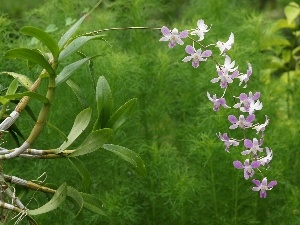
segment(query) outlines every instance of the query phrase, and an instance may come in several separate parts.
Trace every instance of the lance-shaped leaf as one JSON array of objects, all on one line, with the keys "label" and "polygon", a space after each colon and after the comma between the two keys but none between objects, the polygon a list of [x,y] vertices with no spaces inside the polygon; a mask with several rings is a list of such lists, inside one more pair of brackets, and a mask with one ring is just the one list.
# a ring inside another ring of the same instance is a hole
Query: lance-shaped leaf
[{"label": "lance-shaped leaf", "polygon": [[104,144],[102,148],[104,149],[112,152],[119,156],[126,161],[132,164],[135,168],[138,174],[144,176],[146,175],[146,171],[145,166],[142,160],[138,154],[131,150],[127,148],[121,146],[110,144]]},{"label": "lance-shaped leaf", "polygon": [[5,74],[13,77],[19,81],[21,85],[25,87],[25,88],[29,90],[33,83],[32,82],[27,76],[20,74],[12,72],[0,72],[0,74]]},{"label": "lance-shaped leaf", "polygon": [[36,51],[24,48],[20,48],[16,49],[8,50],[4,55],[4,57],[9,58],[15,59],[16,58],[21,58],[26,59],[37,64],[38,64],[48,72],[50,76],[55,76],[55,72],[51,66],[47,61],[41,54]]},{"label": "lance-shaped leaf", "polygon": [[81,133],[85,130],[88,125],[90,121],[92,112],[91,108],[87,108],[80,112],[76,117],[72,128],[68,136],[67,141],[64,142],[56,151],[56,153],[60,153],[73,143]]},{"label": "lance-shaped leaf", "polygon": [[73,204],[78,206],[78,211],[76,215],[75,214],[75,219],[78,216],[81,211],[83,207],[84,203],[83,199],[80,193],[81,192],[79,192],[74,188],[70,186],[67,186],[67,195],[68,199],[72,201],[73,203],[75,203]]},{"label": "lance-shaped leaf", "polygon": [[107,123],[106,127],[110,128],[114,130],[115,130],[121,126],[126,120],[134,108],[137,100],[136,98],[135,98],[128,101],[122,106],[112,115]]},{"label": "lance-shaped leaf", "polygon": [[88,136],[78,148],[74,150],[75,151],[68,156],[69,157],[73,157],[90,153],[99,149],[108,141],[112,133],[112,130],[108,128],[105,128],[103,129],[91,132]]},{"label": "lance-shaped leaf", "polygon": [[66,81],[67,85],[72,89],[76,96],[78,100],[81,104],[84,107],[82,108],[87,108],[88,106],[88,102],[84,94],[84,93],[78,85],[71,80],[70,79]]},{"label": "lance-shaped leaf", "polygon": [[[88,63],[88,70],[91,77],[93,83],[94,91],[96,91],[96,83],[97,83],[96,81],[94,69],[93,60],[89,60]],[[82,58],[86,58],[87,57],[84,53],[77,51],[76,53],[82,57]]]},{"label": "lance-shaped leaf", "polygon": [[105,126],[111,115],[113,101],[112,103],[112,96],[110,87],[107,81],[104,76],[100,76],[97,83],[96,92],[96,98],[98,114],[96,122],[94,126],[93,130],[97,130],[105,127]]},{"label": "lance-shaped leaf", "polygon": [[102,0],[98,2],[92,9],[92,10],[80,18],[76,23],[72,25],[70,29],[63,35],[58,43],[60,49],[61,48],[62,48],[72,36],[76,31],[81,24],[90,13],[100,4]]},{"label": "lance-shaped leaf", "polygon": [[46,213],[55,209],[59,207],[65,199],[67,195],[67,187],[66,183],[64,183],[57,189],[51,200],[44,205],[38,208],[39,209],[30,210],[28,211],[28,215],[37,215],[41,214]]},{"label": "lance-shaped leaf", "polygon": [[29,92],[26,92],[14,94],[2,96],[0,96],[0,102],[2,103],[4,101],[9,100],[13,100],[21,98],[25,96],[29,96],[30,97],[38,100],[44,103],[49,103],[49,99],[46,97],[37,93],[31,92],[27,91]]},{"label": "lance-shaped leaf", "polygon": [[[64,133],[63,131],[62,131],[56,126],[48,121],[47,122],[46,121],[47,125],[59,133],[62,138],[66,141],[68,140],[68,138]],[[35,120],[36,122],[36,119]]]},{"label": "lance-shaped leaf", "polygon": [[18,87],[18,80],[16,79],[14,79],[10,84],[6,93],[6,95],[11,95],[15,93]]},{"label": "lance-shaped leaf", "polygon": [[95,213],[102,215],[107,216],[105,212],[102,210],[104,209],[102,201],[100,199],[88,194],[84,193],[80,193],[82,197],[84,202],[83,207],[88,210]]},{"label": "lance-shaped leaf", "polygon": [[90,192],[90,174],[88,170],[85,166],[78,158],[74,157],[70,158],[68,158],[71,163],[73,166],[77,171],[80,175],[82,180],[83,190],[85,192]]},{"label": "lance-shaped leaf", "polygon": [[36,38],[46,45],[51,52],[55,60],[57,59],[59,52],[59,48],[57,43],[55,39],[50,35],[44,31],[38,28],[30,26],[25,26],[19,31],[23,34],[31,36]]},{"label": "lance-shaped leaf", "polygon": [[94,36],[82,36],[78,37],[75,39],[70,43],[61,51],[59,55],[59,59],[57,60],[61,61],[70,55],[75,52],[83,45],[89,41],[93,39],[98,39],[104,35],[96,35]]},{"label": "lance-shaped leaf", "polygon": [[88,57],[90,58],[85,58],[77,61],[65,67],[58,75],[55,79],[56,85],[57,86],[61,84],[71,77],[72,74],[80,67],[86,62],[92,58],[93,57]]}]

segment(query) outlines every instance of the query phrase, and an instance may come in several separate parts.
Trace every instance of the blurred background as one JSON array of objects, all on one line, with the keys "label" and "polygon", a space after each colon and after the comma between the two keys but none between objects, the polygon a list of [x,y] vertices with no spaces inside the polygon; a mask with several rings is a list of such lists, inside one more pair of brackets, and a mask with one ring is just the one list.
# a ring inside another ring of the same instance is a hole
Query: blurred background
[{"label": "blurred background", "polygon": [[[136,97],[139,102],[130,118],[116,134],[111,142],[130,148],[141,156],[147,168],[147,177],[139,177],[132,166],[111,153],[101,150],[80,158],[89,170],[92,178],[91,192],[102,200],[110,219],[85,211],[75,220],[69,220],[77,212],[67,203],[51,213],[35,217],[40,224],[126,224],[172,225],[211,224],[234,225],[238,224],[291,225],[300,224],[300,148],[299,127],[300,111],[299,34],[300,26],[299,16],[293,20],[286,18],[285,7],[291,2],[284,0],[209,0],[114,0],[103,0],[100,6],[90,15],[79,29],[78,34],[113,27],[141,26],[178,28],[179,30],[195,28],[199,19],[204,19],[205,23],[213,26],[204,39],[203,45],[227,40],[232,31],[236,37],[234,47],[228,53],[242,72],[246,72],[248,63],[252,64],[253,72],[246,91],[260,92],[264,110],[257,112],[257,121],[263,123],[267,114],[271,124],[266,128],[264,144],[272,149],[274,156],[269,169],[263,172],[269,180],[277,180],[278,184],[268,195],[266,199],[260,199],[258,193],[251,191],[252,182],[244,180],[242,172],[231,165],[234,160],[243,160],[240,154],[244,147],[232,148],[230,155],[224,151],[224,146],[216,136],[218,132],[236,135],[233,131],[229,133],[227,117],[231,110],[221,110],[216,114],[206,96],[207,91],[218,96],[223,93],[218,84],[213,84],[209,81],[216,76],[213,60],[200,64],[198,69],[192,68],[191,64],[181,62],[186,55],[182,45],[170,50],[165,42],[159,42],[161,31],[141,30],[113,31],[105,33],[105,41],[93,41],[80,50],[87,55],[102,54],[93,61],[96,76],[104,75],[112,88],[115,109],[128,100]],[[97,1],[70,0],[22,0],[8,1],[0,0],[0,71],[12,71],[27,75],[33,79],[39,74],[38,67],[28,71],[25,61],[4,60],[2,56],[7,49],[21,47],[40,48],[40,43],[19,33],[20,28],[26,25],[36,26],[50,33],[58,40],[71,25],[95,5]],[[65,181],[80,190],[82,186],[80,177],[66,159],[52,160],[37,160],[16,159],[4,162],[4,170],[28,180],[34,180],[46,171],[48,184],[59,185]],[[71,128],[75,117],[82,108],[72,91],[65,84],[56,89],[56,98],[49,121],[67,133]],[[88,74],[88,68],[84,67],[72,78],[84,91],[89,104],[95,104],[94,98],[93,81]],[[57,148],[64,140],[52,128],[46,127],[41,137],[34,145],[40,149]],[[34,122],[24,113],[17,124],[26,138]],[[37,201],[46,201],[49,196],[30,193],[28,207],[38,207]],[[1,77],[0,83],[4,88],[11,81],[9,77]],[[30,105],[35,112],[40,108],[39,103],[31,101]],[[6,145],[12,148],[16,145],[6,137]],[[245,89],[233,87],[233,92],[237,95]],[[256,179],[262,179],[260,175],[256,173]]]}]

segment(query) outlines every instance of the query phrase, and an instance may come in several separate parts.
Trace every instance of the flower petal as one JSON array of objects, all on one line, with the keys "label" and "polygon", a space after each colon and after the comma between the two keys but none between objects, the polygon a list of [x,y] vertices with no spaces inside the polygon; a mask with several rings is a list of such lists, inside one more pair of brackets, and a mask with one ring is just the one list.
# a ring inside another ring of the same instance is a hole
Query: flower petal
[{"label": "flower petal", "polygon": [[260,181],[258,180],[253,179],[252,181],[255,185],[259,187],[260,185]]},{"label": "flower petal", "polygon": [[244,167],[242,163],[239,161],[237,160],[233,162],[234,167],[238,169],[243,169]]},{"label": "flower petal", "polygon": [[230,115],[229,114],[228,119],[231,123],[237,123],[238,121],[236,117],[232,115]]},{"label": "flower petal", "polygon": [[194,46],[193,48],[191,45],[187,45],[185,49],[185,51],[189,54],[194,54],[195,52]]},{"label": "flower petal", "polygon": [[171,35],[170,30],[165,26],[164,25],[161,29],[162,34],[165,36]]},{"label": "flower petal", "polygon": [[273,186],[277,185],[277,181],[275,180],[273,181],[272,181],[269,183],[268,188],[272,188]]},{"label": "flower petal", "polygon": [[188,37],[188,32],[189,31],[185,30],[181,32],[180,32],[179,36],[180,38],[184,38]]}]

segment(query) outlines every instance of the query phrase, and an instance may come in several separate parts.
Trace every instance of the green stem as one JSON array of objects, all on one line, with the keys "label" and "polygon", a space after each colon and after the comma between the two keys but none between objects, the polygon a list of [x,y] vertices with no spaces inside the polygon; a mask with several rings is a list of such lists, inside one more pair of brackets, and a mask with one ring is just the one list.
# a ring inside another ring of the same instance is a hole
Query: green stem
[{"label": "green stem", "polygon": [[49,103],[44,103],[44,104],[39,114],[36,122],[29,136],[26,141],[27,142],[31,145],[31,144],[35,142],[39,135],[40,135],[47,120],[50,112],[50,108],[54,98],[55,83],[55,79],[54,77],[50,77],[49,79],[48,90],[46,95],[47,99],[48,97]]}]

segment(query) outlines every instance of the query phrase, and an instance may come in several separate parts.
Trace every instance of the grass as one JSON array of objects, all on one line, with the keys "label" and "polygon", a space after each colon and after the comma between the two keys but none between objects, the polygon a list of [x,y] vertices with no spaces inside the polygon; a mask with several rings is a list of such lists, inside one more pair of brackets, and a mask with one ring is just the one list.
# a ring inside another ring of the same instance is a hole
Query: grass
[{"label": "grass", "polygon": [[[138,103],[135,111],[121,130],[116,133],[112,141],[132,149],[140,154],[146,165],[148,174],[145,178],[137,176],[131,166],[116,156],[102,150],[81,158],[89,170],[92,178],[92,193],[103,200],[111,220],[85,211],[75,222],[69,219],[73,214],[66,205],[48,214],[38,216],[37,220],[42,224],[52,223],[63,224],[158,224],[298,224],[300,219],[299,204],[299,154],[297,150],[299,145],[299,133],[297,112],[292,121],[282,121],[276,109],[280,104],[282,91],[276,82],[267,85],[261,81],[260,71],[264,64],[263,55],[259,50],[260,39],[263,34],[263,15],[248,10],[245,3],[230,1],[186,1],[180,9],[174,2],[150,1],[107,1],[93,13],[81,28],[80,33],[109,27],[142,26],[194,27],[197,19],[204,18],[205,22],[212,25],[212,30],[207,35],[207,40],[226,40],[231,32],[235,32],[235,45],[230,54],[236,61],[241,71],[246,71],[248,61],[252,63],[254,71],[249,87],[253,92],[261,90],[264,107],[258,116],[263,119],[266,113],[271,119],[271,124],[267,127],[265,144],[274,150],[274,158],[270,168],[267,172],[268,179],[277,179],[278,185],[268,195],[268,199],[260,199],[257,193],[251,191],[252,183],[244,180],[241,173],[232,167],[232,161],[239,159],[242,148],[232,150],[230,154],[226,153],[223,146],[216,137],[217,132],[227,132],[227,111],[223,110],[217,114],[213,113],[212,106],[207,100],[206,92],[221,94],[218,84],[213,86],[209,81],[214,77],[214,63],[209,61],[200,65],[200,69],[196,70],[188,63],[180,62],[185,55],[183,47],[170,50],[165,43],[158,42],[161,32],[143,31],[123,31],[106,33],[105,41],[92,42],[81,50],[89,55],[102,54],[94,62],[94,68],[97,76],[104,75],[110,83],[115,100],[115,109],[126,100],[137,97]],[[5,163],[5,170],[27,179],[36,179],[42,172],[47,171],[47,182],[58,185],[66,181],[74,187],[81,187],[80,178],[65,159],[49,161],[16,159]],[[19,23],[29,25],[37,25],[44,30],[51,22],[59,28],[52,34],[58,39],[66,28],[64,22],[67,17],[78,18],[85,8],[91,6],[92,2],[75,1],[73,5],[64,1],[48,1],[45,5],[32,10]],[[68,87],[63,85],[57,90],[50,121],[68,134],[76,115],[82,108]],[[83,68],[72,78],[84,90],[89,103],[94,104],[94,93],[92,87],[92,81],[88,75],[87,68]],[[43,134],[35,145],[44,148],[59,146],[62,141],[61,137],[50,128],[46,128]],[[25,73],[25,68],[10,62],[0,66],[3,70],[12,69]],[[21,36],[16,40],[11,40],[13,46],[28,46],[30,39]],[[18,123],[25,133],[32,122],[24,115]],[[27,72],[33,78],[38,70]],[[33,207],[37,204],[32,200],[29,206]],[[243,90],[235,88],[235,94]],[[39,201],[46,201],[43,195]],[[32,104],[33,109],[37,110],[37,106]],[[293,109],[299,112],[299,107]],[[16,166],[22,163],[22,168]]]}]

